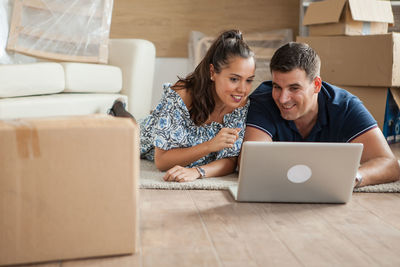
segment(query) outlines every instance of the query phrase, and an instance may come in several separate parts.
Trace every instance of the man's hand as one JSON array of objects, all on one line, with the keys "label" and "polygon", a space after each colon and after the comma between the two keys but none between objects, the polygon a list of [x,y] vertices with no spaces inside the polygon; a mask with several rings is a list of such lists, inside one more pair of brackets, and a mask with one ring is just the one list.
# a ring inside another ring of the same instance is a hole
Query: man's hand
[{"label": "man's hand", "polygon": [[371,129],[360,135],[351,141],[353,143],[362,143],[364,146],[361,161],[361,165],[358,171],[362,174],[363,179],[359,186],[371,185],[392,182],[399,180],[400,174],[400,167],[397,158],[393,154],[387,142],[380,129],[378,127]]},{"label": "man's hand", "polygon": [[200,178],[200,174],[197,170],[196,168],[187,168],[177,165],[167,171],[163,178],[166,181],[184,182],[188,182],[193,181],[199,178]]}]

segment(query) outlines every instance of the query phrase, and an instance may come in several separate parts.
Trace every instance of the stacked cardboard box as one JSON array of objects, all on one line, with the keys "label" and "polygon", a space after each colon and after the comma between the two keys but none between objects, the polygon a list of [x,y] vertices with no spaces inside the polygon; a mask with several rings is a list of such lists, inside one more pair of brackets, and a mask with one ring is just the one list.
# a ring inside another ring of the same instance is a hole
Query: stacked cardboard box
[{"label": "stacked cardboard box", "polygon": [[138,127],[129,119],[100,116],[90,116],[4,121],[0,122],[0,265],[16,264],[121,254],[130,254],[137,250],[137,222],[139,155]]},{"label": "stacked cardboard box", "polygon": [[310,36],[343,35],[351,36],[356,35],[378,34],[387,33],[389,23],[394,23],[393,15],[390,2],[377,0],[324,0],[326,1],[311,3],[308,8],[303,20],[303,25],[308,26]]},{"label": "stacked cardboard box", "polygon": [[400,123],[397,98],[400,101],[400,71],[400,33],[387,33],[388,25],[393,23],[393,15],[390,2],[374,0],[327,0],[320,2],[311,3],[306,12],[303,23],[309,27],[310,37],[298,37],[296,41],[307,43],[316,50],[322,60],[321,75],[323,80],[343,88],[358,96],[376,119],[389,143],[400,142]]}]

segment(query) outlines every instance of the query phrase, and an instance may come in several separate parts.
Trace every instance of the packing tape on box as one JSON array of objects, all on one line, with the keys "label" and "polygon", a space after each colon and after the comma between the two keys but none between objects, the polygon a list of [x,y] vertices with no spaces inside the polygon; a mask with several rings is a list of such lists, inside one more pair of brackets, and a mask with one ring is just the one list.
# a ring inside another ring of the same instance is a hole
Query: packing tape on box
[{"label": "packing tape on box", "polygon": [[18,154],[20,158],[28,159],[32,159],[41,156],[38,132],[35,126],[28,122],[23,120],[11,120],[6,122],[11,125],[15,128],[17,147]]},{"label": "packing tape on box", "polygon": [[363,22],[362,27],[362,35],[370,35],[371,33],[371,23],[369,22]]}]

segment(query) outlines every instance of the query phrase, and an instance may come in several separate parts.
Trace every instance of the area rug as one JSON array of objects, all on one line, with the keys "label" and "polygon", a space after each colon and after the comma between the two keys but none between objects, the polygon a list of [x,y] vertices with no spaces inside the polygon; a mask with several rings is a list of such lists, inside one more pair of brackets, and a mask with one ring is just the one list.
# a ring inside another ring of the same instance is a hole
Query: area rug
[{"label": "area rug", "polygon": [[[215,178],[198,179],[198,180],[191,182],[180,183],[176,182],[165,182],[163,179],[164,172],[158,171],[153,162],[146,160],[141,160],[140,165],[140,188],[147,189],[169,189],[184,190],[188,189],[205,190],[227,190],[231,186],[237,184],[237,180],[238,176],[237,173],[231,174],[226,176]],[[382,193],[386,192],[395,193],[400,193],[400,181],[397,182],[370,186],[366,186],[359,188],[355,189],[354,192],[371,192]]]}]

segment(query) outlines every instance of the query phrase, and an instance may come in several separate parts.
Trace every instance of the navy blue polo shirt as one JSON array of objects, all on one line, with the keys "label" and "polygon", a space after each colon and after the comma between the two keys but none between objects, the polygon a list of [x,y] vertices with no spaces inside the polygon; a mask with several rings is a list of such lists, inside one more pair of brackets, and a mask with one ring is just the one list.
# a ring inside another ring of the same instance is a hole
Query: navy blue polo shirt
[{"label": "navy blue polo shirt", "polygon": [[359,98],[338,87],[322,82],[322,88],[318,95],[318,117],[316,123],[308,136],[304,140],[301,136],[294,122],[286,120],[281,117],[280,112],[272,97],[272,81],[266,81],[259,86],[250,96],[250,104],[246,124],[251,127],[255,127],[265,132],[270,135],[273,141],[293,141],[316,142],[349,142],[358,136],[370,129],[377,127],[377,122],[361,102]]}]

